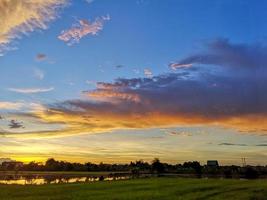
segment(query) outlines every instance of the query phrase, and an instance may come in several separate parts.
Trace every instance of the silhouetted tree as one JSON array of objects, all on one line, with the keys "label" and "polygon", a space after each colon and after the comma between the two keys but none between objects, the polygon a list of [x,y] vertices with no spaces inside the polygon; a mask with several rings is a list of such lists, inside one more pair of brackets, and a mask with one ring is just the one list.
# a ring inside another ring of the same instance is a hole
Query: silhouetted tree
[{"label": "silhouetted tree", "polygon": [[194,170],[197,175],[201,175],[202,173],[202,168],[199,162],[195,161],[191,162],[191,161],[189,162],[185,162],[183,165],[184,168],[190,168]]},{"label": "silhouetted tree", "polygon": [[250,167],[246,167],[245,172],[245,178],[250,179],[254,179],[258,178],[259,174],[258,174],[257,170],[253,169],[255,168]]},{"label": "silhouetted tree", "polygon": [[160,162],[161,161],[157,158],[156,158],[152,161],[151,170],[152,168],[152,172],[161,173],[163,173],[165,170],[164,164]]}]

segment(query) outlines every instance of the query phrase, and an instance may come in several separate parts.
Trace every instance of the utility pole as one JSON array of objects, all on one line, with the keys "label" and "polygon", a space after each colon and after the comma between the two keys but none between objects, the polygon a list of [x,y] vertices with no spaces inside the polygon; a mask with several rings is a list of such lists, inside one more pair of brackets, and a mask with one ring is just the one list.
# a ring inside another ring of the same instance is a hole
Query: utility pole
[{"label": "utility pole", "polygon": [[243,167],[247,166],[246,165],[246,159],[247,158],[243,157],[241,158]]}]

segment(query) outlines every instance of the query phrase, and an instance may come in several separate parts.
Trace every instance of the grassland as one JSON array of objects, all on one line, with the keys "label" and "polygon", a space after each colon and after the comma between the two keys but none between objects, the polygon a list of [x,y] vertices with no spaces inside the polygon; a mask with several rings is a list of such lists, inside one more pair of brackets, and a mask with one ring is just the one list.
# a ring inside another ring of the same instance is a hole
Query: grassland
[{"label": "grassland", "polygon": [[30,186],[0,185],[0,199],[7,200],[71,200],[84,200],[88,199],[97,200],[153,200],[176,200],[174,199],[189,200],[195,199],[202,200],[210,199],[214,200],[218,199],[223,200],[260,200],[267,199],[267,180],[227,180],[211,179],[207,180],[201,179],[160,178],[149,178],[147,179],[139,179],[119,181],[104,182],[64,184],[52,185]]}]

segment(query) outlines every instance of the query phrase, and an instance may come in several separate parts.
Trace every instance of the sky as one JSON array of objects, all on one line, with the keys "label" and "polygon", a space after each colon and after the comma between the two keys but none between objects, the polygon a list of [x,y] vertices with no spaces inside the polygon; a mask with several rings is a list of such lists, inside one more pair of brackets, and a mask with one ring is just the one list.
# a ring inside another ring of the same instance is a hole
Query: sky
[{"label": "sky", "polygon": [[267,165],[267,29],[266,1],[240,0],[205,0],[201,1],[189,0],[23,0],[0,0],[0,157],[9,157],[23,162],[38,161],[43,162],[49,158],[79,162],[91,162],[124,163],[141,159],[149,161],[156,157],[165,162],[180,163],[190,160],[195,160],[204,164],[208,160],[218,160],[220,164],[242,164],[241,158],[246,158],[247,164],[260,165]]}]

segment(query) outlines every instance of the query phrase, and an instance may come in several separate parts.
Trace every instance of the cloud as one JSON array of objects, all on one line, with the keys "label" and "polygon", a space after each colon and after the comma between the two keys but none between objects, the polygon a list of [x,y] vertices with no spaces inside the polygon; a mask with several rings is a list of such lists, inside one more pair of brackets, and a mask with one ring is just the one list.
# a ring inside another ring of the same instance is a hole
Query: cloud
[{"label": "cloud", "polygon": [[47,59],[47,55],[45,54],[44,54],[41,53],[37,54],[35,59],[38,61],[43,61]]},{"label": "cloud", "polygon": [[23,123],[24,122],[19,122],[15,120],[10,120],[10,121],[9,125],[8,125],[10,129],[15,129],[24,128]]},{"label": "cloud", "polygon": [[48,92],[54,90],[54,87],[50,87],[48,88],[10,88],[7,90],[14,92],[26,94],[41,93]]},{"label": "cloud", "polygon": [[210,65],[214,65],[234,68],[237,69],[241,68],[242,69],[246,68],[251,69],[255,69],[266,68],[267,58],[267,47],[260,44],[233,44],[227,39],[221,38],[207,44],[207,51],[191,55],[179,61],[178,63],[180,66],[187,65],[197,64]]},{"label": "cloud", "polygon": [[86,80],[85,83],[92,86],[96,86],[97,85],[96,81],[88,80]]},{"label": "cloud", "polygon": [[153,74],[151,70],[147,68],[148,69],[144,69],[144,74],[145,76],[150,78],[153,77]]},{"label": "cloud", "polygon": [[[106,132],[121,129],[136,129],[162,127],[171,127],[181,125],[213,125],[222,127],[233,128],[239,131],[246,132],[253,134],[267,134],[267,60],[264,66],[262,56],[266,51],[264,46],[249,45],[243,44],[233,44],[227,41],[228,55],[226,52],[225,45],[215,45],[218,50],[210,53],[216,53],[217,57],[232,58],[227,61],[217,62],[217,67],[209,64],[187,68],[183,70],[151,77],[126,79],[127,78],[120,78],[111,83],[107,82],[98,82],[96,89],[82,92],[84,98],[68,100],[63,102],[47,105],[45,109],[29,115],[37,120],[50,124],[63,124],[67,127],[64,130],[58,131],[55,134],[65,133],[66,134]],[[229,56],[234,51],[231,49],[235,49],[234,54],[239,56]],[[248,65],[245,61],[249,62],[249,60],[255,60]],[[244,54],[244,49],[252,54]],[[257,54],[253,51],[257,48]],[[209,46],[207,51],[210,51]]]},{"label": "cloud", "polygon": [[38,110],[42,110],[43,108],[43,106],[41,104],[32,102],[19,101],[15,102],[1,101],[0,102],[0,111],[5,110],[13,110],[18,111],[25,110],[29,111]]},{"label": "cloud", "polygon": [[23,108],[23,103],[19,102],[4,102],[6,101],[2,102],[4,101],[0,102],[0,110],[19,110],[22,106]]},{"label": "cloud", "polygon": [[123,68],[125,66],[123,65],[116,65],[115,68],[118,69]]},{"label": "cloud", "polygon": [[267,145],[267,144],[256,144],[258,145],[254,145],[257,146],[262,147],[266,147]]},{"label": "cloud", "polygon": [[192,64],[188,63],[190,64],[185,64],[175,63],[173,62],[169,64],[169,67],[173,70],[175,70],[179,68],[185,68],[192,67]]},{"label": "cloud", "polygon": [[133,69],[133,72],[136,74],[140,74],[140,70],[138,69]]},{"label": "cloud", "polygon": [[94,2],[94,0],[85,0],[88,4],[89,2],[89,4]]},{"label": "cloud", "polygon": [[267,145],[267,144],[257,144],[253,145],[243,144],[229,143],[221,143],[217,145],[226,146],[251,146],[262,147],[266,147]]},{"label": "cloud", "polygon": [[224,146],[249,146],[245,144],[240,144],[230,143],[221,143],[217,145]]},{"label": "cloud", "polygon": [[110,16],[108,15],[106,16],[104,16],[96,18],[92,23],[88,20],[85,19],[79,20],[79,24],[75,24],[68,30],[66,30],[62,31],[58,38],[59,39],[63,41],[69,45],[72,45],[79,42],[82,38],[88,35],[97,35],[102,29],[103,31],[103,26],[105,21],[109,21],[110,20]]},{"label": "cloud", "polygon": [[172,136],[180,136],[189,137],[193,136],[192,133],[187,132],[183,131],[179,131],[167,130],[166,133]]},{"label": "cloud", "polygon": [[25,1],[19,0],[0,0],[0,28],[1,26],[0,35],[0,53],[9,48],[7,45],[11,43],[14,39],[18,38],[22,35],[28,34],[28,33],[32,32],[37,29],[47,29],[47,23],[52,20],[56,18],[56,13],[59,7],[63,6],[67,2],[64,0],[48,0],[44,1],[40,0],[29,0]]},{"label": "cloud", "polygon": [[43,80],[45,75],[44,71],[40,70],[42,69],[35,68],[34,71],[34,75],[37,79],[42,80]]}]

